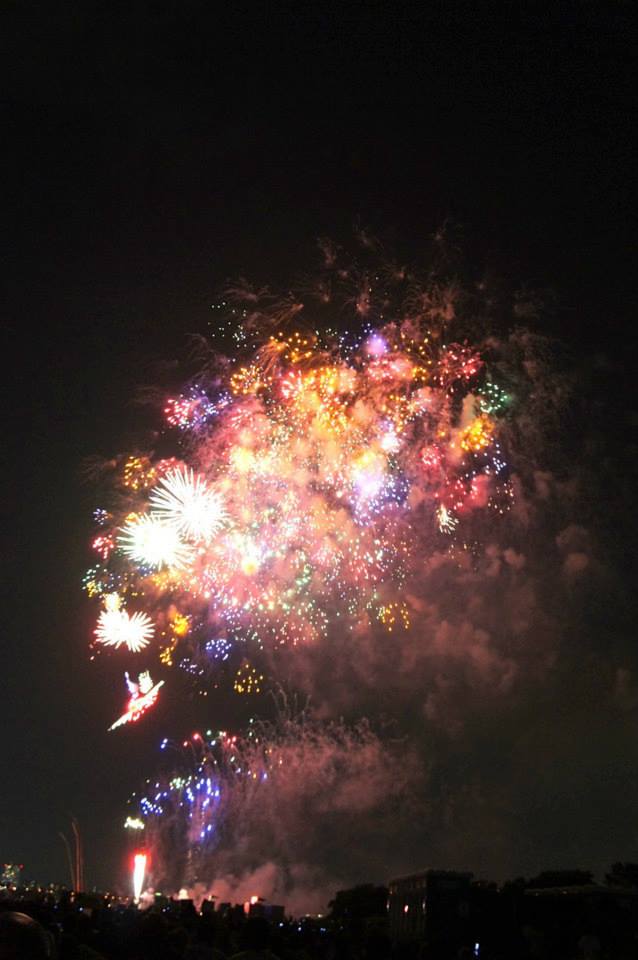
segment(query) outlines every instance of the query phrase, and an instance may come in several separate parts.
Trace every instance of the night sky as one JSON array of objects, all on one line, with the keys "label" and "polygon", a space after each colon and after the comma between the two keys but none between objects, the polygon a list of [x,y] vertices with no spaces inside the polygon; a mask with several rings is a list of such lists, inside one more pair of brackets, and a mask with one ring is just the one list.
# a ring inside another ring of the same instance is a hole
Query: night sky
[{"label": "night sky", "polygon": [[[635,337],[635,12],[631,3],[581,4],[357,4],[146,2],[123,4],[68,1],[60,4],[6,3],[2,15],[4,297],[2,564],[0,861],[23,861],[28,876],[44,881],[68,878],[59,833],[75,813],[85,833],[87,882],[106,886],[120,880],[126,853],[121,826],[127,797],[152,767],[158,740],[168,731],[187,734],[192,717],[168,695],[140,727],[106,734],[121,696],[87,658],[95,611],[81,590],[96,494],[84,477],[86,460],[133,447],[152,425],[152,412],[133,401],[140,385],[176,383],[176,361],[188,354],[188,334],[206,332],[216,294],[230,276],[280,284],[312,265],[318,235],[347,239],[359,225],[378,232],[414,260],[444,223],[478,268],[544,293],[538,328],[562,343],[557,352],[577,385],[559,437],[584,485],[580,518],[592,545],[592,578],[572,605],[546,682],[520,701],[507,722],[517,727],[517,770],[526,752],[532,768],[512,796],[533,796],[518,829],[508,825],[506,857],[497,812],[489,801],[467,817],[494,834],[495,858],[462,843],[437,851],[437,863],[504,875],[556,866],[603,868],[616,859],[638,860],[636,761],[638,757],[638,670],[632,604],[636,404],[632,372]],[[472,782],[511,762],[490,743],[490,723],[471,743]],[[404,869],[432,865],[426,847]],[[363,880],[387,880],[382,862]]]}]

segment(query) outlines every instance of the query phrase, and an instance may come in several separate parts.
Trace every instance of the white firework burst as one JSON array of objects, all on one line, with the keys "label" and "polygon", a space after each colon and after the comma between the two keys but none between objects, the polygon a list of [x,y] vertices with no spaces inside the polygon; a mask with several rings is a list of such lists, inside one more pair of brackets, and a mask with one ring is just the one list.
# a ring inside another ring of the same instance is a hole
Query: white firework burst
[{"label": "white firework burst", "polygon": [[144,612],[137,612],[131,615],[124,609],[107,609],[102,611],[99,617],[95,632],[97,641],[107,646],[113,646],[117,648],[124,645],[132,652],[138,652],[148,645],[154,634],[154,626],[150,618]]},{"label": "white firework burst", "polygon": [[459,522],[458,518],[452,514],[442,503],[438,508],[436,512],[440,532],[449,534],[453,533]]},{"label": "white firework burst", "polygon": [[118,540],[120,547],[127,556],[136,563],[158,569],[165,567],[179,568],[186,566],[191,557],[191,549],[184,543],[176,526],[166,522],[156,515],[144,514],[128,521],[121,530]]},{"label": "white firework burst", "polygon": [[183,537],[196,541],[209,541],[225,524],[227,516],[221,496],[209,488],[204,479],[188,468],[170,470],[151,494],[150,502],[154,515],[176,528]]}]

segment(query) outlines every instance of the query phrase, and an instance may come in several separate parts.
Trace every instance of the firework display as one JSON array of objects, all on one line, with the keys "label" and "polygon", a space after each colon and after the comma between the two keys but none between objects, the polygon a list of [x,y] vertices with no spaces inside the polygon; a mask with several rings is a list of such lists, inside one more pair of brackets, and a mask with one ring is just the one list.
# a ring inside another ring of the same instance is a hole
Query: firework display
[{"label": "firework display", "polygon": [[[206,737],[197,733],[182,745],[183,763],[188,772],[170,775],[162,781],[157,781],[152,792],[134,800],[139,810],[139,816],[149,836],[162,830],[165,822],[172,819],[184,833],[187,847],[206,843],[211,847],[213,831],[217,832],[222,820],[222,803],[227,803],[234,779],[243,775],[253,776],[246,752],[246,746],[222,730],[213,737],[212,731],[207,731]],[[164,739],[161,749],[166,750],[170,743]]]},{"label": "firework display", "polygon": [[[516,657],[533,656],[533,587],[526,572],[524,534],[530,517],[528,494],[540,481],[535,450],[559,393],[546,371],[543,340],[512,324],[511,304],[504,298],[495,314],[492,292],[385,264],[367,269],[344,261],[327,245],[323,273],[281,298],[239,283],[214,306],[210,337],[200,342],[201,369],[190,383],[161,397],[153,450],[138,450],[107,461],[92,541],[93,561],[83,583],[98,612],[90,656],[111,656],[128,669],[129,702],[110,730],[124,730],[157,706],[162,685],[169,694],[161,709],[208,696],[210,725],[233,724],[238,735],[197,733],[178,744],[164,738],[159,770],[134,797],[126,828],[139,830],[153,859],[152,881],[176,890],[191,882],[243,875],[257,868],[275,869],[283,890],[313,874],[314,865],[349,876],[373,845],[402,869],[408,825],[420,823],[431,762],[415,745],[414,731],[441,720],[457,731],[464,704],[480,702],[490,690],[510,691],[519,672]],[[324,850],[321,828],[308,832],[309,821],[353,838],[348,848]]]},{"label": "firework display", "polygon": [[156,702],[160,688],[164,685],[164,680],[154,684],[147,670],[139,675],[137,683],[132,682],[127,672],[125,677],[130,696],[126,711],[113,723],[109,729],[111,731],[127,723],[138,721],[143,714]]},{"label": "firework display", "polygon": [[307,715],[281,716],[275,724],[252,721],[242,737],[223,731],[196,732],[180,744],[165,739],[160,747],[165,761],[160,772],[129,800],[133,813],[128,822],[143,823],[145,847],[152,851],[155,878],[172,885],[190,884],[196,877],[212,879],[224,862],[249,849],[256,858],[263,856],[273,838],[282,860],[294,859],[313,838],[306,828],[309,818],[329,813],[336,818],[350,820],[349,785],[344,782],[344,767],[363,786],[356,802],[360,811],[372,809],[377,815],[386,819],[390,833],[407,780],[414,776],[414,767],[405,753],[399,758],[387,744],[382,744],[365,722],[349,728],[340,723],[319,722]]},{"label": "firework display", "polygon": [[[209,373],[164,403],[166,445],[173,439],[173,457],[133,454],[121,460],[107,507],[94,513],[99,529],[91,544],[98,558],[84,580],[88,593],[101,602],[93,651],[124,649],[160,669],[179,667],[205,683],[216,670],[239,695],[261,691],[278,650],[316,645],[337,632],[345,644],[353,631],[384,629],[393,636],[410,627],[411,607],[402,594],[425,558],[441,545],[465,542],[477,515],[508,510],[513,493],[504,451],[510,398],[499,382],[488,342],[471,344],[456,317],[453,296],[435,288],[421,289],[407,272],[367,274],[335,269],[304,302],[293,297],[278,305],[271,297],[238,293],[222,305]],[[231,341],[234,354],[221,356]]]},{"label": "firework display", "polygon": [[147,855],[143,852],[139,852],[134,855],[132,881],[133,894],[135,902],[139,901],[144,885],[145,874],[147,867]]},{"label": "firework display", "polygon": [[123,608],[121,598],[116,594],[109,594],[104,597],[104,609],[100,615],[95,633],[98,642],[107,646],[119,647],[123,645],[133,652],[138,652],[147,646],[154,633],[154,627],[150,618],[144,613],[139,611],[131,615]]}]

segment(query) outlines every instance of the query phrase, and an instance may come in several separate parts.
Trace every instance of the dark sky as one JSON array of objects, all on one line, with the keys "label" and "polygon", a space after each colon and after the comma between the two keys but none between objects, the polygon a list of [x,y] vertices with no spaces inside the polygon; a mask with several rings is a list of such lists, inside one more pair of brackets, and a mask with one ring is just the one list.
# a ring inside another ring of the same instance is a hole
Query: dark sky
[{"label": "dark sky", "polygon": [[[566,341],[578,364],[597,354],[623,359],[631,339],[636,289],[635,228],[635,93],[636,25],[633,4],[358,4],[160,2],[104,3],[88,0],[50,4],[5,2],[1,24],[4,266],[3,369],[5,427],[2,508],[2,587],[0,861],[19,860],[36,879],[65,879],[64,851],[57,834],[75,812],[86,831],[88,881],[106,885],[119,875],[123,858],[121,824],[124,801],[152,760],[174,706],[168,697],[141,729],[108,736],[114,694],[87,657],[94,614],[80,589],[95,494],[82,480],[82,463],[92,454],[108,456],[133,444],[147,426],[147,412],[132,402],[137,386],[157,379],[157,363],[185,353],[187,333],[205,331],[216,292],[229,275],[284,280],[311,263],[317,235],[345,236],[356,222],[393,235],[411,253],[446,220],[455,225],[470,255],[508,276],[554,292],[549,332]],[[613,377],[605,414],[617,430],[634,398],[629,386]],[[623,778],[595,791],[596,818],[623,788]],[[638,858],[638,842],[631,850],[610,846],[609,857]],[[580,713],[567,713],[574,738],[581,736]],[[538,844],[539,869],[553,841]],[[610,515],[621,515],[624,502],[609,506]],[[612,483],[608,498],[623,497]]]}]

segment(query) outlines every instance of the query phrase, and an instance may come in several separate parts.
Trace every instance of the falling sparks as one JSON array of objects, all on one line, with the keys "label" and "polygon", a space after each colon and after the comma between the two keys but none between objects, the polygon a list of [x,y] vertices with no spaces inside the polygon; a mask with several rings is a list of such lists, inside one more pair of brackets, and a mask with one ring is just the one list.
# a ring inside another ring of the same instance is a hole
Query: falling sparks
[{"label": "falling sparks", "polygon": [[187,391],[176,398],[168,398],[164,411],[167,422],[172,426],[184,431],[201,428],[224,409],[230,401],[230,394],[224,394],[215,400],[210,398],[204,389],[197,385],[193,385]]},{"label": "falling sparks", "polygon": [[210,640],[205,643],[205,651],[212,659],[223,662],[228,659],[233,648],[232,642],[224,638],[218,638],[216,639]]},{"label": "falling sparks", "polygon": [[150,458],[146,457],[131,456],[125,461],[122,478],[122,482],[125,487],[135,492],[149,487],[155,480],[157,476],[157,470],[151,463]]},{"label": "falling sparks", "polygon": [[264,679],[263,675],[259,673],[257,669],[247,662],[243,662],[237,670],[234,680],[233,687],[236,693],[249,695],[260,693]]},{"label": "falling sparks", "polygon": [[110,555],[115,546],[114,538],[108,534],[104,536],[100,535],[95,537],[92,543],[92,547],[98,554],[103,561],[108,561]]},{"label": "falling sparks", "polygon": [[495,424],[487,414],[483,413],[479,415],[461,435],[460,442],[461,448],[465,451],[475,453],[479,453],[486,449],[490,444],[495,428]]},{"label": "falling sparks", "polygon": [[409,629],[411,622],[409,608],[405,602],[394,601],[380,607],[378,613],[378,619],[389,633],[392,633],[395,628],[400,627],[405,630]]},{"label": "falling sparks", "polygon": [[441,504],[437,510],[437,518],[440,531],[444,533],[451,534],[458,525],[459,521],[446,507],[445,505]]},{"label": "falling sparks", "polygon": [[143,830],[145,825],[143,821],[138,817],[134,817],[128,816],[125,821],[124,826],[125,829],[138,830]]}]

